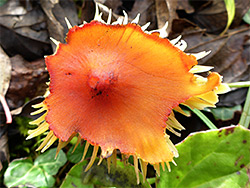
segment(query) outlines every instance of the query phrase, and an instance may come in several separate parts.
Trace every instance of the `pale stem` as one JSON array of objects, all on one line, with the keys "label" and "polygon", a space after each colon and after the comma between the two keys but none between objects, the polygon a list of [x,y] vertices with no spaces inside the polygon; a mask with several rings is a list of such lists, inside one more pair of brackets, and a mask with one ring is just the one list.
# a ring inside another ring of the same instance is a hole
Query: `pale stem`
[{"label": "pale stem", "polygon": [[10,111],[10,110],[4,96],[2,95],[0,95],[0,101],[2,105],[5,112],[6,118],[6,123],[8,124],[12,123],[12,117]]},{"label": "pale stem", "polygon": [[232,88],[233,87],[239,88],[246,87],[250,87],[250,81],[242,81],[244,82],[240,82],[228,83],[227,85]]}]

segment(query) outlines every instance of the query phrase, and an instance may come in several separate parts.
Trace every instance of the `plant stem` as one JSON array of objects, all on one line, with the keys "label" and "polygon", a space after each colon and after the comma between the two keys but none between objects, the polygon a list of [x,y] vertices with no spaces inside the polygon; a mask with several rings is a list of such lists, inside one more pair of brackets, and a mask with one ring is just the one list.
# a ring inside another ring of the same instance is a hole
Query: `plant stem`
[{"label": "plant stem", "polygon": [[200,110],[196,109],[193,109],[189,108],[205,123],[210,129],[217,129],[217,127],[203,114]]},{"label": "plant stem", "polygon": [[0,94],[0,102],[2,105],[5,112],[6,118],[6,123],[8,124],[12,123],[12,118],[10,110],[4,96]]},{"label": "plant stem", "polygon": [[250,87],[249,87],[245,103],[242,114],[240,119],[239,124],[247,128],[249,127],[250,121]]},{"label": "plant stem", "polygon": [[230,87],[242,88],[243,87],[250,87],[250,81],[243,81],[245,82],[240,82],[228,83],[227,85]]}]

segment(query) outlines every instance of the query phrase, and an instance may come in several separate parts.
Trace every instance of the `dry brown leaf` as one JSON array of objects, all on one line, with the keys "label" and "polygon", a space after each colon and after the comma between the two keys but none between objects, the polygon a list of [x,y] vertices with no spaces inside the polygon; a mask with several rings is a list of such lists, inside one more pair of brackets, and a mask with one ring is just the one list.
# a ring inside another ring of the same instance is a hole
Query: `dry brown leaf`
[{"label": "dry brown leaf", "polygon": [[188,14],[194,13],[194,8],[190,5],[189,0],[178,0],[177,3],[177,8],[175,9],[180,10],[186,10],[184,11]]},{"label": "dry brown leaf", "polygon": [[166,2],[162,0],[155,0],[156,13],[157,19],[157,24],[159,28],[162,28],[165,24],[166,21],[170,22],[169,23],[169,25],[171,25],[169,17],[170,17],[169,12],[169,10]]},{"label": "dry brown leaf", "polygon": [[[5,134],[1,135],[3,134],[0,134],[0,172],[2,168],[2,162],[7,161],[9,162],[9,156],[8,141],[8,137],[6,131]],[[0,132],[2,132],[1,126],[0,128]]]},{"label": "dry brown leaf", "polygon": [[169,15],[168,21],[169,23],[169,27],[167,29],[168,34],[171,30],[172,23],[174,19],[178,18],[178,15],[176,14],[177,2],[176,0],[165,0],[167,4]]},{"label": "dry brown leaf", "polygon": [[1,12],[0,10],[0,16],[7,15],[23,15],[27,13],[27,11],[20,3],[20,1],[14,0],[10,0],[2,6],[0,8]]},{"label": "dry brown leaf", "polygon": [[28,60],[32,60],[40,58],[44,56],[44,54],[52,53],[52,52],[48,37],[48,34],[45,21],[46,21],[44,12],[41,9],[38,2],[25,1],[25,5],[22,4],[22,1],[12,0],[8,0],[4,5],[0,7],[0,32],[1,30],[0,44],[5,51],[9,56],[13,56],[17,54],[21,55]]},{"label": "dry brown leaf", "polygon": [[211,50],[211,53],[206,57],[200,60],[200,64],[212,66],[214,67],[214,71],[219,72],[223,77],[225,82],[235,82],[245,80],[245,81],[250,79],[250,75],[244,79],[241,77],[248,69],[247,61],[246,57],[244,57],[243,53],[244,49],[244,45],[250,36],[249,28],[245,27],[238,29],[234,31],[230,31],[228,35],[221,37],[221,36],[194,34],[196,35],[186,35],[182,37],[188,42],[189,46],[186,52],[192,52],[207,51]]},{"label": "dry brown leaf", "polygon": [[[77,25],[78,23],[78,19],[76,11],[76,8],[73,1],[69,0],[60,1],[58,0],[40,0],[41,6],[47,17],[48,30],[50,35],[50,36],[58,41],[63,42],[67,32],[68,32],[68,28],[66,23],[65,21],[65,17],[69,20],[72,26]],[[51,42],[52,45],[55,52],[56,46],[55,44]]]},{"label": "dry brown leaf", "polygon": [[[41,6],[47,17],[48,30],[50,34],[50,36],[59,41],[62,42],[64,41],[64,29],[60,22],[57,20],[52,11],[55,5],[59,3],[58,1],[51,0],[47,0],[45,1],[41,1]],[[52,45],[55,52],[56,46],[56,45],[51,42]]]},{"label": "dry brown leaf", "polygon": [[35,61],[29,62],[25,60],[21,57],[21,56],[17,55],[10,59],[11,61],[12,66],[12,70],[11,74],[12,78],[10,84],[9,89],[6,95],[9,105],[11,109],[15,109],[23,105],[27,97],[31,99],[32,98],[36,96],[43,95],[45,92],[45,88],[47,88],[45,82],[48,81],[48,75],[46,70],[45,69],[45,64],[44,59],[42,59]]},{"label": "dry brown leaf", "polygon": [[[207,6],[203,6],[200,10],[196,11],[194,16],[194,20],[200,27],[208,29],[207,30],[207,32],[211,33],[218,34],[226,27],[227,23],[227,11],[225,7],[225,4],[223,0],[213,0],[212,3],[207,4]],[[235,27],[239,25],[242,20],[242,18],[244,15],[248,10],[250,6],[250,0],[236,0],[235,3],[236,10],[234,20],[232,26],[234,26]]]},{"label": "dry brown leaf", "polygon": [[9,108],[5,99],[5,94],[6,94],[9,87],[10,80],[11,76],[11,65],[9,57],[7,55],[0,46],[0,101],[2,105],[5,112],[6,118],[6,123],[11,123],[12,121],[12,119]]},{"label": "dry brown leaf", "polygon": [[155,8],[155,4],[154,0],[135,0],[135,2],[132,9],[128,12],[131,19],[135,18],[138,13],[140,13],[140,19],[139,24],[142,25],[147,24],[145,23],[150,22],[151,23],[148,29],[149,30],[157,29],[158,28],[157,25],[156,15]]},{"label": "dry brown leaf", "polygon": [[80,6],[81,18],[81,22],[85,21],[89,22],[94,18],[95,10],[95,3],[92,1],[83,1],[81,7]]}]

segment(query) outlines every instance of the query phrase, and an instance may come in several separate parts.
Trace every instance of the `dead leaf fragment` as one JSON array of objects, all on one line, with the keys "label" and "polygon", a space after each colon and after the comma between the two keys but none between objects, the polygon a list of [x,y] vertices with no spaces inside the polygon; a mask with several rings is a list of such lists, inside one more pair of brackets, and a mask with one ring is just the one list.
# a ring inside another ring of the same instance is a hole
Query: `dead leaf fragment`
[{"label": "dead leaf fragment", "polygon": [[[73,1],[71,0],[66,0],[62,1],[56,0],[40,0],[41,6],[47,17],[48,30],[51,37],[61,42],[64,42],[64,39],[68,30],[67,23],[66,25],[65,18],[67,18],[70,22],[72,26],[79,24],[78,23],[78,19],[75,5]],[[51,41],[51,43],[55,52],[56,47]]]},{"label": "dead leaf fragment", "polygon": [[8,143],[8,139],[7,132],[4,131],[2,128],[3,127],[0,127],[0,131],[1,133],[4,132],[6,133],[3,134],[0,134],[0,172],[2,167],[2,162],[7,161],[9,162],[9,154]]},{"label": "dead leaf fragment", "polygon": [[[50,35],[50,36],[59,41],[62,42],[64,41],[64,29],[60,22],[56,19],[52,11],[52,10],[57,3],[58,5],[58,1],[50,0],[43,1],[43,0],[39,2],[41,2],[41,6],[46,15],[48,19],[47,20],[48,28]],[[51,43],[53,47],[54,51],[55,51],[56,46]]]},{"label": "dead leaf fragment", "polygon": [[223,77],[224,82],[229,83],[229,82],[246,81],[250,79],[250,75],[242,80],[242,75],[247,71],[248,67],[247,60],[243,53],[244,51],[244,46],[246,42],[250,37],[249,28],[243,27],[236,30],[232,30],[226,35],[222,37],[213,35],[204,35],[200,34],[190,35],[183,36],[184,40],[189,44],[187,52],[195,52],[206,51],[211,50],[211,53],[207,56],[199,61],[199,63],[205,65],[214,67],[213,71],[219,72]]},{"label": "dead leaf fragment", "polygon": [[10,80],[11,76],[11,65],[9,57],[7,55],[0,46],[0,101],[2,105],[5,112],[6,118],[6,123],[11,123],[12,121],[11,113],[10,112],[9,108],[5,99],[5,94],[6,94],[9,87]]},{"label": "dead leaf fragment", "polygon": [[25,59],[30,60],[34,60],[42,57],[46,54],[52,54],[51,46],[49,42],[49,37],[46,26],[46,19],[45,15],[37,1],[25,1],[9,0],[0,8],[0,32],[1,30],[0,39],[0,44],[7,54],[11,57],[17,54],[22,55]]},{"label": "dead leaf fragment", "polygon": [[[166,2],[161,0],[155,0],[156,13],[157,19],[157,23],[159,28],[162,28],[165,24],[166,21],[169,21],[170,22],[169,17],[170,17],[169,14],[169,10]],[[168,24],[171,25],[170,23]]]},{"label": "dead leaf fragment", "polygon": [[194,8],[190,5],[189,0],[178,0],[177,3],[177,10],[186,10],[184,11],[188,14],[190,14],[194,12]]},{"label": "dead leaf fragment", "polygon": [[129,15],[133,20],[139,12],[140,14],[140,19],[139,24],[142,25],[147,24],[145,23],[149,22],[151,23],[147,30],[151,30],[158,29],[157,24],[155,8],[155,2],[152,0],[135,0],[135,3],[134,3],[132,8],[131,11],[128,11]]},{"label": "dead leaf fragment", "polygon": [[45,69],[45,64],[44,59],[42,59],[35,61],[29,62],[25,60],[21,57],[21,56],[17,55],[10,59],[11,61],[12,66],[12,70],[11,74],[12,78],[10,84],[9,89],[6,95],[6,99],[8,100],[9,105],[11,109],[15,109],[22,106],[27,98],[31,99],[37,96],[42,95],[45,93],[47,87],[46,83],[48,80],[48,75],[46,70]]},{"label": "dead leaf fragment", "polygon": [[0,8],[1,12],[0,10],[0,16],[7,15],[23,15],[27,13],[27,11],[20,3],[20,1],[14,0],[10,0],[2,6]]},{"label": "dead leaf fragment", "polygon": [[90,22],[92,20],[93,20],[95,12],[95,3],[92,1],[83,1],[83,2],[81,6],[82,7],[79,7],[81,14],[81,21],[83,24],[83,21]]},{"label": "dead leaf fragment", "polygon": [[[201,7],[200,10],[196,11],[194,16],[194,20],[200,27],[205,28],[206,28],[208,33],[219,34],[226,27],[228,18],[227,15],[227,11],[225,7],[225,4],[223,0],[214,0],[210,2],[212,3],[206,4],[207,5]],[[240,22],[241,22],[244,15],[248,10],[250,6],[250,0],[239,0],[235,1],[235,8],[236,6],[235,16],[232,25],[234,27],[239,26]]]}]

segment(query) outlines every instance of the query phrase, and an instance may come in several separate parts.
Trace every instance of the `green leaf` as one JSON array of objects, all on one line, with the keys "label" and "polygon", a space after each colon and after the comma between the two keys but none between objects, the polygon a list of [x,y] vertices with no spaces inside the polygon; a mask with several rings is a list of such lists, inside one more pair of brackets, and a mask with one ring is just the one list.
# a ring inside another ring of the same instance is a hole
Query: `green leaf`
[{"label": "green leaf", "polygon": [[227,31],[231,24],[234,18],[235,14],[235,0],[224,0],[227,12],[228,18],[227,24],[225,29],[224,30],[221,34],[221,35],[225,35],[223,34]]},{"label": "green leaf", "polygon": [[246,23],[250,24],[250,8],[244,16],[243,19]]},{"label": "green leaf", "polygon": [[[84,172],[85,166],[87,165],[87,161],[84,161],[81,163],[74,165],[67,175],[64,181],[61,186],[61,188],[73,188],[78,187],[89,188],[97,186],[114,187],[150,187],[150,186],[147,182],[142,184],[137,185],[136,175],[134,169],[135,168],[130,165],[124,165],[122,161],[117,160],[117,166],[111,165],[110,174],[108,174],[107,165],[107,164],[106,160],[103,160],[102,164],[98,166],[96,161],[94,165],[86,172]],[[140,179],[142,183],[142,176],[140,173]]]},{"label": "green leaf", "polygon": [[158,187],[163,187],[161,188],[169,187],[173,188],[186,187],[192,188],[193,187],[199,188],[216,187],[246,187],[248,180],[247,170],[250,171],[250,131],[241,126],[232,126],[221,129],[195,133],[189,136],[181,143],[176,146],[179,152],[179,158],[176,159],[177,167],[171,165],[172,169],[172,172],[161,172],[161,175]]},{"label": "green leaf", "polygon": [[29,159],[18,159],[11,162],[4,175],[4,182],[6,186],[10,187],[28,185],[32,185],[36,187],[40,187],[44,186],[47,187],[51,187],[53,186],[55,182],[55,178],[52,176],[54,175],[58,172],[59,168],[63,166],[66,163],[67,159],[65,154],[61,150],[59,153],[57,159],[53,159],[55,158],[56,148],[54,149],[48,150],[48,151],[41,155],[36,159],[34,163]]},{"label": "green leaf", "polygon": [[38,158],[34,161],[34,165],[36,165],[43,169],[44,171],[50,175],[54,175],[57,174],[58,170],[67,162],[67,158],[64,152],[61,150],[58,155],[56,159],[55,160],[56,152],[56,148],[48,150],[46,153],[45,153],[37,157]]},{"label": "green leaf", "polygon": [[233,119],[234,115],[235,112],[237,111],[241,111],[242,109],[241,105],[236,105],[238,106],[230,107],[221,107],[211,108],[210,111],[213,115],[216,120],[220,120],[225,121]]}]

